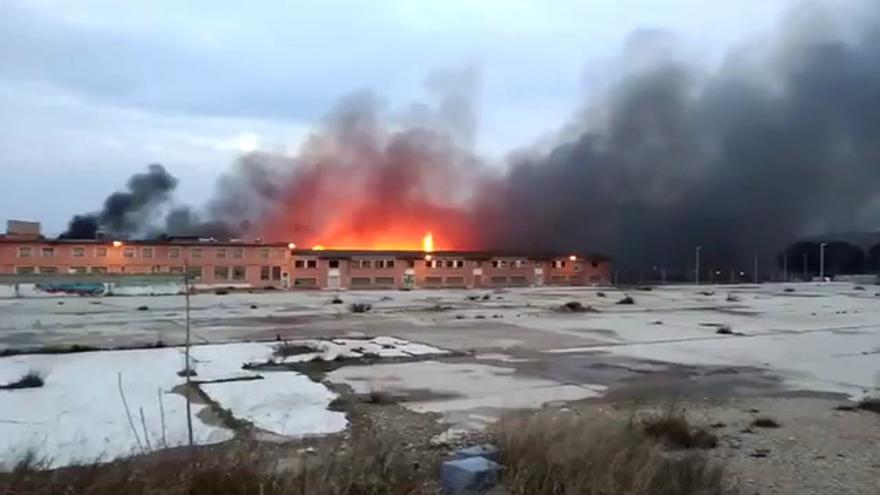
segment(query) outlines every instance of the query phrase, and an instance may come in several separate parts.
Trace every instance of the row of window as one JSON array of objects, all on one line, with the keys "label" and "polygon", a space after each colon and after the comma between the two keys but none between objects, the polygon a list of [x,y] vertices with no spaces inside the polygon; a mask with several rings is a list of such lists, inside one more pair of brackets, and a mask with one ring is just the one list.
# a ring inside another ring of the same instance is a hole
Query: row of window
[{"label": "row of window", "polygon": [[353,260],[351,263],[351,267],[357,269],[370,269],[374,268],[379,269],[393,269],[395,266],[395,259],[363,259],[361,260]]},{"label": "row of window", "polygon": [[[38,250],[30,246],[19,246],[17,254],[19,258],[30,258],[38,256],[45,258],[54,258],[59,247],[43,247]],[[156,257],[155,247],[141,247],[127,246],[122,248],[123,258],[134,258],[138,257],[148,259]],[[242,259],[244,255],[244,248],[210,248],[216,259]],[[277,249],[261,248],[258,252],[260,259],[269,259],[270,255],[275,259],[284,259],[288,251],[284,249]],[[69,247],[71,256],[75,258],[81,258],[86,257],[86,247],[80,246]],[[93,247],[93,256],[99,258],[108,257],[108,248],[104,246]],[[188,253],[190,258],[199,259],[203,257],[203,247],[190,247]],[[168,247],[168,258],[180,258],[183,252],[181,247]]]}]

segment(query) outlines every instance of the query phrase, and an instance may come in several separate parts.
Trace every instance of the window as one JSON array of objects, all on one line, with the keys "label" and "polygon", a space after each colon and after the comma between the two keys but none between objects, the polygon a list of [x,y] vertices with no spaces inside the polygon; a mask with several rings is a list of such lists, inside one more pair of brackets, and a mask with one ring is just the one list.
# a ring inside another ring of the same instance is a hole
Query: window
[{"label": "window", "polygon": [[38,271],[42,274],[51,274],[58,273],[58,267],[54,266],[41,266]]},{"label": "window", "polygon": [[553,263],[553,268],[563,268],[566,266],[566,262],[563,260],[554,260]]},{"label": "window", "polygon": [[135,249],[132,247],[125,247],[123,253],[123,257],[128,258],[134,258],[135,254]]},{"label": "window", "polygon": [[190,249],[190,256],[193,258],[197,259],[202,257],[202,248],[195,247]]},{"label": "window", "polygon": [[317,268],[317,260],[307,260],[307,268]]},{"label": "window", "polygon": [[267,248],[261,248],[259,251],[259,255],[260,259],[268,259],[269,257],[269,249]]},{"label": "window", "polygon": [[281,280],[282,267],[278,266],[273,266],[272,269],[272,279],[278,281],[276,280]]},{"label": "window", "polygon": [[228,280],[230,273],[228,266],[214,266],[214,280]]},{"label": "window", "polygon": [[87,267],[83,266],[71,266],[68,270],[70,274],[83,274],[87,273]]},{"label": "window", "polygon": [[35,267],[31,266],[18,266],[20,267],[16,267],[16,274],[31,274],[35,273]]},{"label": "window", "polygon": [[449,268],[454,268],[456,264],[455,261],[456,260],[447,260],[446,263],[446,267]]},{"label": "window", "polygon": [[518,259],[514,261],[513,264],[516,268],[522,268],[526,266],[526,260]]},{"label": "window", "polygon": [[216,258],[219,259],[224,259],[228,256],[227,255],[226,249],[222,248],[218,248],[216,251]]},{"label": "window", "polygon": [[170,247],[168,252],[169,256],[169,258],[179,258],[181,253],[181,249],[178,247]]},{"label": "window", "polygon": [[241,248],[234,248],[232,251],[232,257],[236,259],[242,259],[244,250]]},{"label": "window", "polygon": [[491,277],[491,283],[495,285],[503,285],[507,283],[507,277],[501,276],[495,276]]},{"label": "window", "polygon": [[94,266],[90,268],[91,273],[96,274],[104,274],[108,273],[108,267],[104,266]]},{"label": "window", "polygon": [[96,247],[94,253],[95,257],[107,257],[107,248],[105,247]]},{"label": "window", "polygon": [[317,287],[317,278],[294,278],[294,287],[307,287],[312,288]]},{"label": "window", "polygon": [[73,247],[72,250],[72,256],[75,258],[81,258],[85,256],[85,248],[83,247]]},{"label": "window", "polygon": [[242,281],[246,279],[246,266],[234,266],[232,269],[232,280]]},{"label": "window", "polygon": [[188,268],[187,274],[189,279],[194,280],[198,280],[202,278],[202,267],[192,267],[192,266]]},{"label": "window", "polygon": [[260,269],[260,280],[267,281],[265,280],[270,280],[271,274],[271,267],[267,266],[261,266]]},{"label": "window", "polygon": [[339,260],[330,260],[328,265],[330,269],[331,268],[339,268]]},{"label": "window", "polygon": [[163,269],[164,268],[160,265],[154,265],[150,267],[150,272],[154,274],[162,273]]},{"label": "window", "polygon": [[142,258],[153,258],[154,254],[154,248],[152,247],[143,247],[141,253]]},{"label": "window", "polygon": [[385,268],[394,268],[394,260],[385,260]]},{"label": "window", "polygon": [[[370,260],[361,260],[360,263],[360,268],[364,269],[368,269],[372,267],[372,261]],[[375,267],[379,268],[379,261],[377,261],[377,266]]]},{"label": "window", "polygon": [[43,247],[41,251],[42,251],[41,255],[45,258],[50,258],[54,257],[55,251],[53,247]]},{"label": "window", "polygon": [[[27,258],[31,257],[31,247],[19,247],[18,250],[18,257],[21,258]],[[32,267],[21,267],[24,268],[34,268]]]},{"label": "window", "polygon": [[499,268],[500,266],[500,261],[498,260],[492,260],[492,267],[495,268]]},{"label": "window", "polygon": [[446,278],[446,283],[447,285],[456,286],[462,286],[465,284],[464,279],[464,277],[460,276],[451,276]]},{"label": "window", "polygon": [[170,266],[169,269],[169,273],[176,274],[183,274],[184,272],[184,267],[182,266]]},{"label": "window", "polygon": [[294,261],[294,267],[296,268],[300,268],[300,269],[305,267],[305,261],[303,260],[299,260],[299,259]]},{"label": "window", "polygon": [[375,285],[389,286],[393,286],[394,284],[394,280],[396,280],[392,277],[377,277],[374,281]]},{"label": "window", "polygon": [[366,286],[371,285],[371,279],[368,277],[352,277],[351,282],[352,287],[362,286]]}]

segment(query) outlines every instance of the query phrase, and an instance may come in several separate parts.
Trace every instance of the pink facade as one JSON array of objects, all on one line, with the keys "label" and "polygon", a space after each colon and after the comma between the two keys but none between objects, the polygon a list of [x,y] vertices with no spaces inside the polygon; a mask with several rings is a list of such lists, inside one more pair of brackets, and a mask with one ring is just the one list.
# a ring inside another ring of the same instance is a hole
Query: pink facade
[{"label": "pink facade", "polygon": [[186,266],[201,285],[271,287],[289,289],[479,287],[552,285],[599,285],[609,283],[610,261],[602,256],[564,256],[483,252],[442,252],[426,255],[422,252],[392,251],[318,251],[291,249],[285,244],[272,244],[206,241],[136,241],[121,243],[106,241],[78,241],[8,238],[0,238],[0,275],[109,274],[183,274]]}]

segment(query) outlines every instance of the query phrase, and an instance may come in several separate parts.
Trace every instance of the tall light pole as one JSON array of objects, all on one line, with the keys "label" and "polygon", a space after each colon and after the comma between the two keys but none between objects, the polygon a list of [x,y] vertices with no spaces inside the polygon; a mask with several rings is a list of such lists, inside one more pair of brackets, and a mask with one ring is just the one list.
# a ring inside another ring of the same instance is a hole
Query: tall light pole
[{"label": "tall light pole", "polygon": [[783,262],[784,282],[788,282],[788,265],[787,252],[786,252],[784,253],[783,254]]},{"label": "tall light pole", "polygon": [[826,241],[820,244],[820,271],[819,276],[821,281],[825,281],[825,248],[827,245]]},{"label": "tall light pole", "polygon": [[803,255],[803,281],[806,282],[808,281],[808,256],[805,252]]},{"label": "tall light pole", "polygon": [[759,260],[757,252],[754,256],[754,268],[753,275],[754,283],[757,284],[759,280],[759,272],[758,274],[759,266]]},{"label": "tall light pole", "polygon": [[695,251],[695,285],[700,285],[700,253],[703,246],[696,246]]}]

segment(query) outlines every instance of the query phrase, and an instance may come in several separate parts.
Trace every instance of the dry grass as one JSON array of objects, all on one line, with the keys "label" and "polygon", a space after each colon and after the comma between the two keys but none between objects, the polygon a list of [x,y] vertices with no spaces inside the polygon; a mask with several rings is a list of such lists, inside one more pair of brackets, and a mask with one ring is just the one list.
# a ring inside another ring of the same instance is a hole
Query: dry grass
[{"label": "dry grass", "polygon": [[643,423],[615,421],[605,417],[584,416],[573,413],[546,413],[508,417],[498,423],[492,434],[501,449],[501,461],[505,468],[503,481],[509,494],[532,495],[585,494],[590,495],[717,495],[733,493],[726,487],[722,469],[709,461],[703,452],[695,451],[669,451],[651,435],[647,434]]},{"label": "dry grass", "polygon": [[397,454],[392,446],[376,441],[367,441],[354,450],[321,451],[313,454],[304,453],[289,457],[261,447],[241,448],[234,452],[203,452],[186,456],[178,452],[151,458],[135,458],[104,465],[95,464],[53,471],[39,471],[42,462],[32,455],[22,461],[14,472],[0,476],[0,493],[45,495],[62,493],[69,495],[144,495],[149,494],[176,495],[205,494],[228,495],[391,495],[420,493],[424,474]]}]

